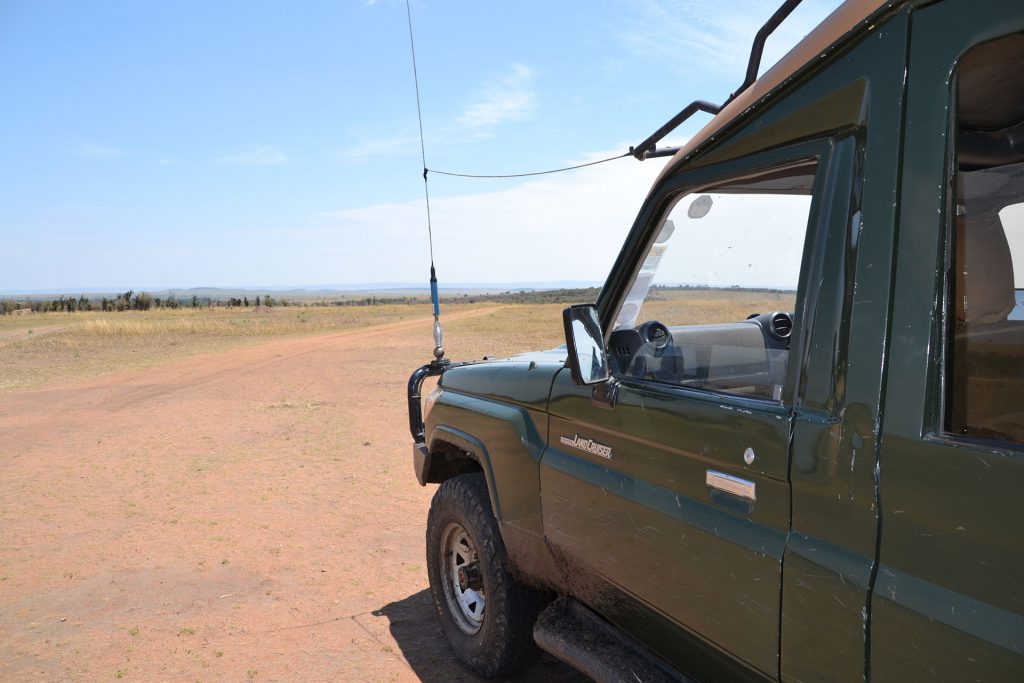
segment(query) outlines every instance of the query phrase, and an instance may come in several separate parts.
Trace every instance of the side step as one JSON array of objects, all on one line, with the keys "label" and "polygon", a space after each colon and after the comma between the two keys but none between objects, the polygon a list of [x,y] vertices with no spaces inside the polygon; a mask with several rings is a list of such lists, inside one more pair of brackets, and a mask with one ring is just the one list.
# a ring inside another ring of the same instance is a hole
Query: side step
[{"label": "side step", "polygon": [[686,683],[690,681],[657,658],[639,643],[576,601],[562,596],[556,600],[539,615],[533,630],[534,639],[539,647],[589,676],[599,683]]}]

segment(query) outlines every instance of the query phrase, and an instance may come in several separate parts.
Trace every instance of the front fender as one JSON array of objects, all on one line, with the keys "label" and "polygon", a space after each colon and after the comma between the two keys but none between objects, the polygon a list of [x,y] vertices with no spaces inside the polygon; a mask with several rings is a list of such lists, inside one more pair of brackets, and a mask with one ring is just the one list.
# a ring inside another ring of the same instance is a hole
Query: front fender
[{"label": "front fender", "polygon": [[[489,496],[492,503],[492,510],[496,519],[502,520],[498,495],[495,485],[494,474],[490,455],[484,443],[479,439],[463,431],[449,425],[438,425],[432,430],[421,480],[424,484],[431,481],[430,471],[431,459],[431,453],[439,452],[451,446],[462,452],[467,454],[480,465],[486,480]],[[422,475],[417,471],[417,478]]]},{"label": "front fender", "polygon": [[[479,464],[485,476],[495,516],[499,522],[539,536],[543,534],[540,503],[539,461],[544,451],[548,420],[546,412],[445,389],[437,399],[428,417],[429,437],[426,448],[430,456],[453,448],[471,455]],[[424,479],[431,482],[431,461],[424,463]]]}]

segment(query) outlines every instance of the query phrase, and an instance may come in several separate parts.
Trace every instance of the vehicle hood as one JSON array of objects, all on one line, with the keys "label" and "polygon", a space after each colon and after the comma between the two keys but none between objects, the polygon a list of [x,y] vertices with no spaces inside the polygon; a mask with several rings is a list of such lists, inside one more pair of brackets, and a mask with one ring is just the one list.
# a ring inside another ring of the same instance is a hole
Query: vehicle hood
[{"label": "vehicle hood", "polygon": [[519,405],[538,410],[546,410],[552,381],[556,373],[564,367],[567,354],[565,345],[550,350],[526,353],[499,360],[489,359],[447,369],[439,382],[443,389]]}]

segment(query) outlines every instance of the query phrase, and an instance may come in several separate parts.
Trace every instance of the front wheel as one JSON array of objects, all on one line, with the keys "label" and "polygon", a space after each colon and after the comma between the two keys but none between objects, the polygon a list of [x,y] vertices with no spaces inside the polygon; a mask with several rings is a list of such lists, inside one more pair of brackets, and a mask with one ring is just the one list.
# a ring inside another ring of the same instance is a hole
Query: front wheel
[{"label": "front wheel", "polygon": [[513,580],[507,569],[507,556],[490,503],[485,480],[482,474],[465,474],[445,481],[435,493],[428,518],[427,531],[427,566],[433,600],[445,635],[458,658],[477,673],[488,677],[506,675],[524,667],[540,653],[532,639],[532,628],[540,606],[537,593]]}]

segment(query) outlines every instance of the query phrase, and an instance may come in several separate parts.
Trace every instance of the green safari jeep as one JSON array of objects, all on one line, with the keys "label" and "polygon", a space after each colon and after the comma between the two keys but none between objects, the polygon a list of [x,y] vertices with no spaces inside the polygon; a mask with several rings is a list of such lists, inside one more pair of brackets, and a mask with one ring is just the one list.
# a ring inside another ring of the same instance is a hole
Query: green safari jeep
[{"label": "green safari jeep", "polygon": [[[719,112],[703,130],[672,156],[648,194],[596,303],[565,310],[566,347],[502,360],[425,365],[410,377],[409,398],[415,470],[420,484],[439,483],[427,523],[427,567],[440,623],[457,656],[481,675],[507,675],[544,649],[598,680],[870,680],[1023,681],[1024,669],[1024,6],[1020,0],[848,1],[774,66],[719,108],[699,102],[689,108]],[[422,381],[440,374],[438,387],[421,402]],[[653,140],[634,149],[637,156],[660,156]]]}]

